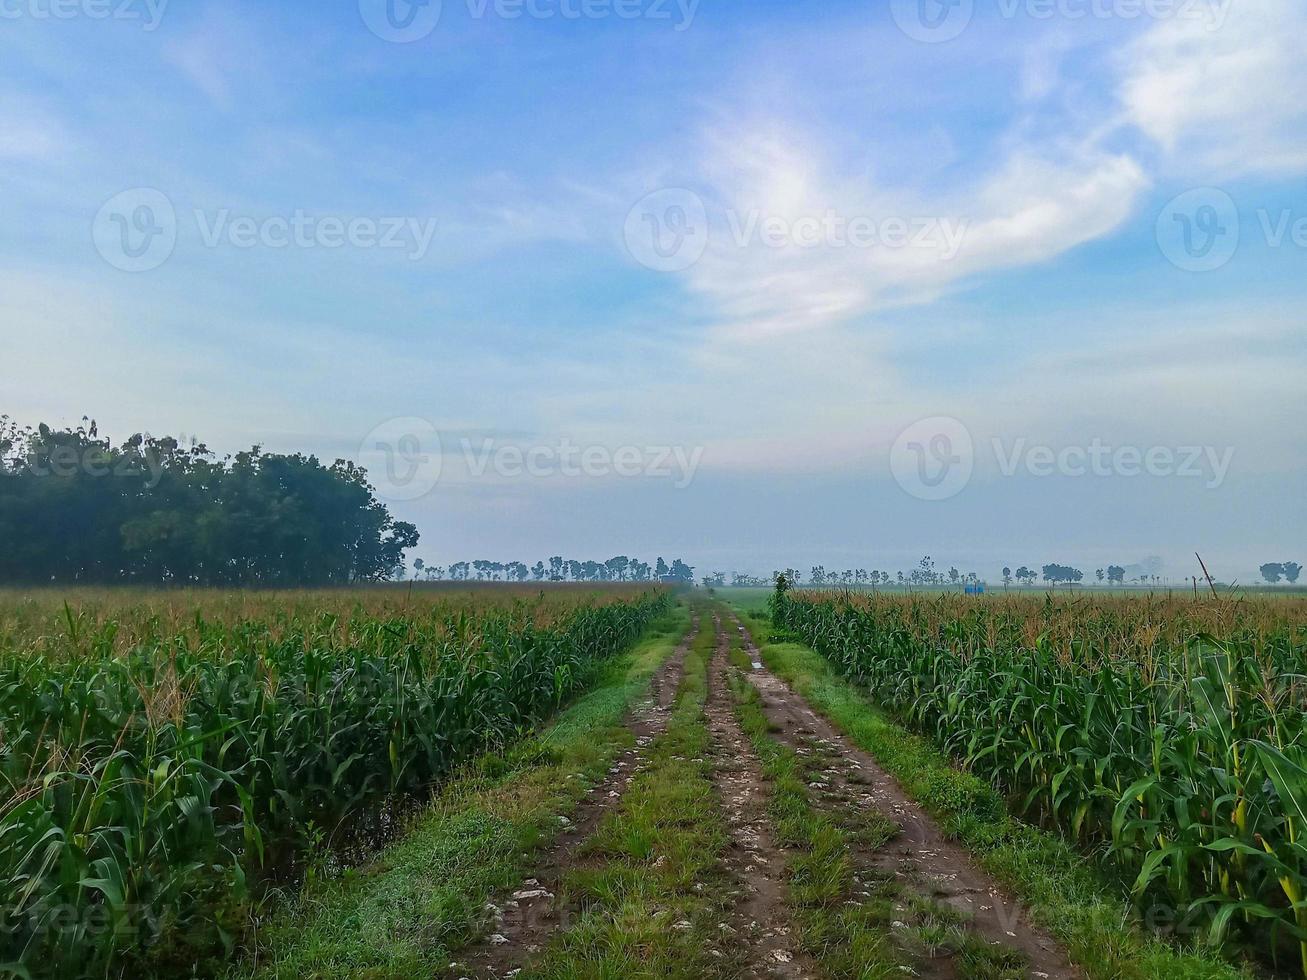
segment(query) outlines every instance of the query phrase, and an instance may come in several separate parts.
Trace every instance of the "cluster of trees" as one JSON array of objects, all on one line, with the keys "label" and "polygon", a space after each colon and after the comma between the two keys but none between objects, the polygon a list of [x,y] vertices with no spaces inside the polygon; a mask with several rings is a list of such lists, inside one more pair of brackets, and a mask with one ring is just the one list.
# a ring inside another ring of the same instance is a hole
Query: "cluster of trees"
[{"label": "cluster of trees", "polygon": [[947,572],[937,571],[932,558],[926,555],[912,572],[898,571],[894,576],[885,571],[858,569],[834,570],[828,571],[822,566],[813,566],[810,575],[811,584],[815,586],[837,586],[854,587],[869,585],[873,587],[906,586],[934,586],[976,584],[982,581],[976,572],[963,573],[955,567],[950,567]]},{"label": "cluster of trees", "polygon": [[[899,571],[891,576],[890,572],[858,568],[828,571],[821,565],[813,566],[806,580],[799,570],[791,568],[775,571],[767,578],[736,572],[731,574],[729,584],[733,586],[772,586],[782,574],[790,585],[832,588],[934,586],[979,584],[982,580],[976,572],[962,572],[951,566],[946,573],[937,571],[931,557],[926,555],[912,572]],[[723,572],[715,572],[701,579],[704,585],[710,587],[725,587],[729,577]]]},{"label": "cluster of trees", "polygon": [[1282,579],[1291,584],[1296,584],[1303,567],[1297,562],[1290,561],[1288,562],[1274,562],[1261,565],[1259,570],[1265,581],[1270,584],[1277,584]]},{"label": "cluster of trees", "polygon": [[[747,573],[731,572],[729,583],[731,587],[771,587],[782,574],[792,583],[799,581],[798,570],[790,569],[772,571],[771,577],[755,576]],[[705,587],[724,587],[728,584],[726,572],[715,572],[710,575],[703,577],[702,582]]]},{"label": "cluster of trees", "polygon": [[504,563],[486,560],[462,561],[446,566],[429,565],[421,558],[414,562],[415,577],[431,581],[472,581],[541,582],[643,582],[692,583],[694,570],[680,559],[674,559],[670,565],[660,556],[653,565],[624,556],[616,556],[603,562],[574,560],[555,555],[546,562],[540,560],[530,566],[520,560]]},{"label": "cluster of trees", "polygon": [[383,581],[402,571],[404,551],[417,545],[419,534],[412,524],[395,520],[378,500],[364,470],[343,459],[326,466],[313,456],[265,454],[260,447],[219,459],[202,444],[137,434],[116,445],[86,419],[77,428],[23,427],[0,415],[0,582],[14,584],[76,583],[99,584],[128,583],[278,587]]}]

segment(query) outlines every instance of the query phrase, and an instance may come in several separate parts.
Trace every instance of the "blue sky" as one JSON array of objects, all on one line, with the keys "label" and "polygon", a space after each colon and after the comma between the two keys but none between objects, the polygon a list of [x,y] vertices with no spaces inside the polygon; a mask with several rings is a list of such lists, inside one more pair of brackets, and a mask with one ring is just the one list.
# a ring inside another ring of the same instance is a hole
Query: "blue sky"
[{"label": "blue sky", "polygon": [[[1171,576],[1188,576],[1199,548],[1222,575],[1248,581],[1260,561],[1304,558],[1302,386],[1307,360],[1307,75],[1300,63],[1307,13],[1299,0],[989,0],[795,3],[632,0],[447,0],[436,9],[380,0],[268,4],[195,0],[3,0],[0,12],[0,411],[26,422],[98,418],[104,431],[190,434],[225,452],[253,444],[363,460],[396,513],[420,524],[426,560],[677,553],[704,570],[769,570],[779,564],[909,568],[922,553],[991,575],[1000,565],[1060,561],[1088,567],[1161,555]],[[120,247],[145,202],[163,230],[137,272]],[[1128,452],[1096,470],[1078,462],[1095,445]]]}]

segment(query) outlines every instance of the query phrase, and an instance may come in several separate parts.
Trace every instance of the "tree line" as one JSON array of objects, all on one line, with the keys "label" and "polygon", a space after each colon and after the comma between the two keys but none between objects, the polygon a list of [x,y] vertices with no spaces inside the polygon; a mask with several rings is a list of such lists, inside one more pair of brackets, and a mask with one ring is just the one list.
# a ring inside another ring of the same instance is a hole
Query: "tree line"
[{"label": "tree line", "polygon": [[529,565],[521,561],[501,562],[486,560],[463,561],[444,566],[429,565],[421,557],[414,562],[415,578],[431,581],[580,582],[642,582],[693,583],[693,568],[677,557],[670,565],[660,556],[653,564],[623,556],[616,556],[604,561],[566,559],[560,555]]},{"label": "tree line", "polygon": [[145,584],[270,587],[319,586],[384,581],[402,572],[405,551],[419,542],[416,526],[393,519],[370,485],[365,470],[344,459],[328,465],[313,456],[266,453],[259,446],[221,459],[201,443],[137,434],[116,444],[86,418],[77,428],[22,427],[5,415],[0,420],[0,584]]},{"label": "tree line", "polygon": [[1259,568],[1260,573],[1268,584],[1278,584],[1282,579],[1291,584],[1296,584],[1303,567],[1297,562],[1290,561],[1288,562],[1273,562],[1262,564]]}]

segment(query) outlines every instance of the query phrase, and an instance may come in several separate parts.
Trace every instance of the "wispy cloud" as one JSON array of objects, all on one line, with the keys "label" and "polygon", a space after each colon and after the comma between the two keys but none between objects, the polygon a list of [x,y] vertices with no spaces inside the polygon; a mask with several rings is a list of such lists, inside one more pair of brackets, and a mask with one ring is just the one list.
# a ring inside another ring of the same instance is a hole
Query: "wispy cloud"
[{"label": "wispy cloud", "polygon": [[1307,36],[1307,6],[1299,0],[1233,0],[1219,29],[1201,19],[1177,18],[1157,23],[1124,50],[1120,58],[1120,95],[1130,120],[1163,148],[1173,169],[1220,179],[1247,173],[1298,173],[1307,168],[1307,72],[1303,71],[1304,40]]}]

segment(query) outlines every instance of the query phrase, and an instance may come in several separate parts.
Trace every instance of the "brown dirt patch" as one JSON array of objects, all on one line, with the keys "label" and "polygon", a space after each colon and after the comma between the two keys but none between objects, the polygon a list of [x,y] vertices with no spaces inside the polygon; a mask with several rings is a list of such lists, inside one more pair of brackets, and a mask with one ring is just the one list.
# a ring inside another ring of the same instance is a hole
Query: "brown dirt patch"
[{"label": "brown dirt patch", "polygon": [[877,762],[819,715],[787,685],[761,665],[761,654],[745,627],[734,616],[731,623],[740,633],[745,648],[756,667],[748,675],[761,697],[763,708],[776,737],[802,757],[817,764],[810,781],[813,803],[841,816],[842,824],[856,833],[858,810],[876,810],[898,823],[901,834],[880,848],[857,847],[857,863],[867,872],[890,875],[910,886],[916,882],[928,896],[952,906],[966,918],[969,928],[992,944],[1001,944],[1026,956],[1032,977],[1060,980],[1083,977],[1057,941],[1032,922],[1027,911],[975,863],[964,847],[945,837],[939,827]]},{"label": "brown dirt patch", "polygon": [[729,670],[729,640],[718,617],[713,616],[718,640],[710,666],[708,698],[704,707],[712,740],[713,780],[726,815],[731,844],[724,863],[739,887],[731,913],[721,928],[728,945],[741,947],[750,977],[810,978],[819,975],[810,959],[797,948],[797,941],[786,900],[786,850],[776,844],[767,817],[768,792],[759,760],[739,724],[726,677]]}]

